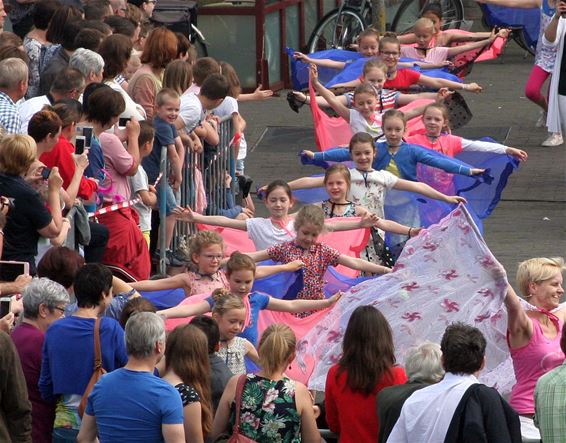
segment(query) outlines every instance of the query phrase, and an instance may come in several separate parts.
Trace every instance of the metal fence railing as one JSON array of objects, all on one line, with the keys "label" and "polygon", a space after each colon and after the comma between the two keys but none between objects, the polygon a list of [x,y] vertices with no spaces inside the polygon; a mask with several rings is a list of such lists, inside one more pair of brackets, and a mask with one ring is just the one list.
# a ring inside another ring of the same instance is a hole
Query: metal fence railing
[{"label": "metal fence railing", "polygon": [[[220,120],[218,130],[220,139],[218,145],[214,146],[203,143],[204,148],[202,152],[197,153],[187,150],[183,169],[183,175],[180,193],[180,206],[189,206],[194,210],[202,209],[203,203],[206,202],[206,208],[203,212],[209,215],[217,215],[221,210],[226,208],[229,201],[228,192],[234,192],[236,183],[235,176],[236,159],[231,144],[233,136],[233,129],[231,115]],[[161,243],[159,247],[160,254],[159,267],[159,273],[165,273],[165,217],[164,194],[160,194],[160,202],[160,235]],[[179,222],[177,226],[172,249],[176,249],[181,238],[186,239],[196,231],[195,225]],[[166,173],[169,167],[165,147],[162,151],[160,170],[163,175],[161,180],[167,180]],[[225,185],[227,173],[232,177],[232,189],[227,189]],[[159,192],[164,192],[165,187],[161,187]]]}]

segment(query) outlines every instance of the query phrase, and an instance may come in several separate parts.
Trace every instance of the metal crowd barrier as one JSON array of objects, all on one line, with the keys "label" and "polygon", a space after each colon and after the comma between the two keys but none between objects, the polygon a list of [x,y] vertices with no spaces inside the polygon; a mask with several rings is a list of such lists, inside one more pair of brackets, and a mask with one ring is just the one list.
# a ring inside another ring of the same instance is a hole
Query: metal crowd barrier
[{"label": "metal crowd barrier", "polygon": [[[200,153],[196,153],[186,150],[180,194],[180,207],[190,206],[193,210],[197,207],[199,190],[202,185],[206,196],[207,207],[204,213],[208,215],[217,215],[221,209],[225,209],[227,204],[227,191],[225,187],[225,174],[229,173],[232,178],[232,193],[236,184],[235,175],[236,158],[230,144],[233,137],[233,129],[231,115],[221,119],[218,128],[220,139],[218,145],[214,146],[203,143],[204,150]],[[161,241],[159,247],[160,252],[159,273],[165,273],[165,215],[164,190],[160,197],[160,219]],[[176,226],[176,232],[171,249],[176,250],[181,238],[187,238],[196,232],[196,228],[193,224],[178,222]],[[160,171],[163,175],[161,179],[163,183],[167,182],[166,172],[169,168],[165,146],[162,151]]]}]

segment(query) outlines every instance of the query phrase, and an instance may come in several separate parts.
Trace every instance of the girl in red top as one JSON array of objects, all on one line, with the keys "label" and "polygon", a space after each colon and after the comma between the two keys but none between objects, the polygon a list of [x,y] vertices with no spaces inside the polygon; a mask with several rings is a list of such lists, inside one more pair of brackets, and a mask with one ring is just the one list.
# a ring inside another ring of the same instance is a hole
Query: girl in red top
[{"label": "girl in red top", "polygon": [[383,314],[377,309],[371,306],[360,306],[354,310],[346,328],[343,343],[343,354],[338,363],[330,368],[326,381],[325,395],[326,417],[330,430],[338,434],[341,443],[375,443],[378,433],[378,422],[376,408],[376,397],[383,388],[404,383],[408,380],[404,370],[395,364],[394,348],[391,328]]},{"label": "girl in red top", "polygon": [[[474,92],[481,92],[482,87],[475,83],[466,84],[440,78],[429,77],[411,69],[398,69],[399,60],[401,55],[400,43],[395,34],[387,33],[379,40],[379,49],[380,57],[387,67],[387,79],[383,85],[383,89],[398,90],[406,91],[413,85],[420,85],[437,90],[445,87],[454,90],[464,90]],[[349,82],[334,85],[335,88],[342,87],[354,87],[361,83],[360,78]]]},{"label": "girl in red top", "polygon": [[87,178],[83,176],[84,170],[88,163],[84,164],[83,159],[74,156],[75,148],[71,142],[75,135],[76,124],[82,119],[82,110],[81,103],[76,100],[66,98],[50,109],[57,114],[61,120],[62,126],[58,141],[52,150],[41,155],[40,159],[46,166],[51,168],[57,166],[63,181],[63,186],[69,195],[69,199],[72,203],[76,197],[88,200],[92,198],[98,187],[97,182],[93,179]]}]

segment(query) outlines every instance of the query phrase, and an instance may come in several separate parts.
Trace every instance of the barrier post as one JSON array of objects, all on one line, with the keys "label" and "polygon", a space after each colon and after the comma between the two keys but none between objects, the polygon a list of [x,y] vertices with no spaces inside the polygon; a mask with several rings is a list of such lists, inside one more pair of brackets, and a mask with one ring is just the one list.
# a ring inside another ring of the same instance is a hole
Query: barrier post
[{"label": "barrier post", "polygon": [[158,185],[159,200],[159,217],[160,221],[159,230],[159,241],[158,245],[159,249],[159,263],[158,265],[159,273],[163,275],[166,274],[166,202],[166,186],[168,182],[168,169],[167,146],[162,146],[161,150],[160,165],[160,169],[161,179]]}]

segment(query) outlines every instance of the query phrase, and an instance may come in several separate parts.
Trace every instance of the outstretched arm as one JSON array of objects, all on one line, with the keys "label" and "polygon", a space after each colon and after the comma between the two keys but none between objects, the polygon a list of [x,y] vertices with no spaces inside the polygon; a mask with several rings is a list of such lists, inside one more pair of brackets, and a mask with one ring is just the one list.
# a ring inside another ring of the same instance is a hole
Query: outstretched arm
[{"label": "outstretched arm", "polygon": [[180,305],[156,312],[168,319],[177,318],[182,318],[194,316],[206,313],[210,311],[211,307],[207,301],[202,301],[197,303],[184,305]]},{"label": "outstretched arm", "polygon": [[440,78],[435,78],[420,74],[422,75],[419,78],[418,83],[432,88],[439,89],[445,87],[450,88],[454,90],[464,90],[474,92],[481,92],[482,89],[483,88],[476,83],[472,83],[466,84]]},{"label": "outstretched arm", "polygon": [[357,270],[371,273],[384,274],[391,272],[391,269],[384,266],[375,264],[362,259],[356,258],[341,254],[338,259],[338,263],[349,268]]},{"label": "outstretched arm", "polygon": [[406,235],[410,237],[416,236],[423,228],[418,228],[406,226],[391,220],[379,219],[375,226],[380,229],[384,231],[393,233],[397,234]]},{"label": "outstretched arm", "polygon": [[368,228],[374,225],[378,221],[378,217],[367,211],[361,216],[360,220],[346,220],[338,221],[331,219],[325,219],[325,225],[328,230],[332,232],[346,231],[364,228]]},{"label": "outstretched arm", "polygon": [[338,115],[348,122],[349,122],[350,118],[350,109],[346,106],[329,90],[323,86],[320,82],[318,78],[318,70],[315,64],[311,64],[309,72],[310,78],[314,88],[327,102]]},{"label": "outstretched arm", "polygon": [[355,79],[348,82],[339,83],[332,86],[334,88],[354,88],[360,84],[362,84],[361,83],[360,79]]},{"label": "outstretched arm", "polygon": [[453,204],[462,203],[466,203],[467,201],[464,197],[456,196],[448,196],[434,189],[428,185],[424,183],[420,182],[414,182],[402,179],[399,179],[395,185],[394,184],[394,189],[406,191],[419,193],[427,197]]},{"label": "outstretched arm", "polygon": [[184,208],[178,207],[173,210],[173,212],[179,221],[180,220],[192,223],[200,223],[209,224],[209,225],[226,227],[240,230],[247,231],[247,226],[245,220],[232,219],[221,216],[207,216],[196,213],[188,206]]},{"label": "outstretched arm", "polygon": [[320,176],[321,177],[305,177],[294,180],[288,182],[289,187],[293,190],[300,189],[308,189],[313,188],[320,187],[324,185],[324,177]]},{"label": "outstretched arm", "polygon": [[467,176],[478,174],[483,172],[484,170],[475,168],[461,161],[448,157],[439,155],[428,149],[417,147],[415,150],[416,157],[418,162],[433,167],[440,169],[452,174],[457,174]]},{"label": "outstretched arm", "polygon": [[297,51],[293,55],[294,58],[308,64],[314,64],[318,66],[329,68],[343,70],[346,64],[347,63],[328,59],[318,59],[312,58],[307,55]]},{"label": "outstretched arm", "polygon": [[272,297],[270,297],[267,309],[275,311],[283,312],[298,313],[307,311],[324,309],[329,307],[336,303],[342,295],[342,292],[338,292],[328,299],[316,300],[304,300],[300,299],[290,300],[283,300]]},{"label": "outstretched arm", "polygon": [[496,34],[494,30],[486,39],[463,45],[451,47],[448,50],[448,56],[451,57],[474,49],[481,48],[490,44],[498,37],[506,38],[509,34],[509,31],[505,29],[502,29]]},{"label": "outstretched arm", "polygon": [[187,279],[185,273],[181,273],[174,276],[162,279],[156,280],[144,280],[130,283],[131,288],[135,289],[138,291],[156,291],[174,289],[179,288],[183,288],[186,290],[190,289],[190,285]]},{"label": "outstretched arm", "polygon": [[263,278],[282,272],[294,272],[304,267],[304,263],[300,260],[296,260],[285,264],[274,265],[264,266],[259,266],[256,268],[255,279],[259,279]]},{"label": "outstretched arm", "polygon": [[267,260],[272,258],[268,255],[267,250],[262,250],[260,251],[250,252],[246,252],[245,255],[247,255],[251,258],[256,262]]}]

